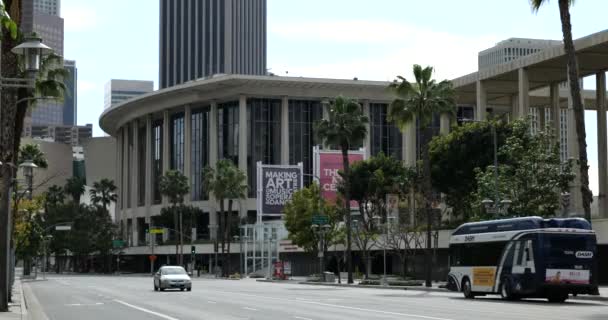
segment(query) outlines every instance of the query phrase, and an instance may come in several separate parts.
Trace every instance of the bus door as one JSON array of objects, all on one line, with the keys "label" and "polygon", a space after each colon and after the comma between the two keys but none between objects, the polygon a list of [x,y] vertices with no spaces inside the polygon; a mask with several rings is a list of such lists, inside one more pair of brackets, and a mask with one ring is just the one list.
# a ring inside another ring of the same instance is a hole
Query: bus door
[{"label": "bus door", "polygon": [[520,240],[515,243],[515,252],[514,252],[512,272],[513,278],[512,287],[515,292],[524,292],[534,290],[536,272],[535,261],[535,255],[533,241],[534,240],[529,239],[525,240]]}]

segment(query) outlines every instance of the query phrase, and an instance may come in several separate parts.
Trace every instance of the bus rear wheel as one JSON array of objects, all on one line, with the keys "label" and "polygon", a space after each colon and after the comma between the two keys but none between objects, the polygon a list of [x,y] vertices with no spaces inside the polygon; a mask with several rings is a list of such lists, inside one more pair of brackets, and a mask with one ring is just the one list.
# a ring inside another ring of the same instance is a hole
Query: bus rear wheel
[{"label": "bus rear wheel", "polygon": [[469,299],[473,299],[475,296],[472,291],[472,287],[469,279],[467,278],[465,278],[463,282],[462,289],[463,293],[465,298]]},{"label": "bus rear wheel", "polygon": [[549,302],[554,303],[562,303],[566,301],[568,299],[569,295],[566,293],[553,293],[555,294],[550,294],[547,298]]}]

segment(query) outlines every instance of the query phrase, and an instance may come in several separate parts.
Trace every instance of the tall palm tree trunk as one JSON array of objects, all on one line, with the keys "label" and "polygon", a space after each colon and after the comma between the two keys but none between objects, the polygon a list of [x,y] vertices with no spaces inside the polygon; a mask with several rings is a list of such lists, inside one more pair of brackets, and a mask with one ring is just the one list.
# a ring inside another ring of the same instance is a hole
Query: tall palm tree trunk
[{"label": "tall palm tree trunk", "polygon": [[178,236],[177,232],[179,220],[178,222],[178,214],[176,210],[176,206],[174,204],[173,206],[173,210],[174,224],[173,228],[175,233],[176,233],[175,242],[175,250],[176,264],[179,264],[179,247]]},{"label": "tall palm tree trunk", "polygon": [[[351,247],[352,237],[352,227],[350,209],[350,183],[349,179],[344,179],[344,196],[345,210],[347,229],[346,227],[347,257],[347,266],[348,278],[347,283],[350,284],[354,283],[353,278],[352,253]],[[343,162],[343,169],[346,177],[349,177],[350,169],[348,155],[348,145],[341,146]]]},{"label": "tall palm tree trunk", "polygon": [[584,109],[581,96],[577,62],[574,45],[572,37],[572,28],[569,10],[569,0],[559,0],[560,17],[562,24],[562,29],[564,41],[564,47],[567,58],[568,73],[570,90],[573,102],[574,117],[578,144],[579,162],[582,201],[585,219],[591,222],[590,204],[592,200],[592,194],[589,188],[588,159],[587,154],[586,135],[584,119]]},{"label": "tall palm tree trunk", "polygon": [[225,256],[226,270],[226,276],[228,276],[231,271],[231,261],[230,257],[231,241],[231,227],[233,200],[229,200],[228,205],[228,211],[226,221],[226,231],[227,247],[227,251]]},{"label": "tall palm tree trunk", "polygon": [[430,137],[430,129],[426,128],[423,132],[424,135],[422,140],[423,146],[423,150],[422,155],[423,159],[423,189],[426,220],[426,241],[425,264],[426,268],[425,273],[425,283],[426,287],[432,287],[432,266],[431,259],[432,249],[431,245],[432,231],[432,208],[431,204],[432,200],[432,189],[430,172],[431,173],[428,141],[426,141],[427,137]]},{"label": "tall palm tree trunk", "polygon": [[219,227],[221,238],[220,240],[221,242],[222,266],[222,276],[226,275],[225,274],[225,269],[226,267],[224,255],[225,253],[225,215],[226,211],[224,209],[224,201],[225,200],[221,199],[220,210],[221,212],[219,218],[220,226]]},{"label": "tall palm tree trunk", "polygon": [[184,233],[183,228],[183,208],[180,206],[178,214],[179,214],[179,232],[180,232],[179,236],[180,252],[179,261],[179,265],[182,266],[184,265],[183,256],[183,237]]}]

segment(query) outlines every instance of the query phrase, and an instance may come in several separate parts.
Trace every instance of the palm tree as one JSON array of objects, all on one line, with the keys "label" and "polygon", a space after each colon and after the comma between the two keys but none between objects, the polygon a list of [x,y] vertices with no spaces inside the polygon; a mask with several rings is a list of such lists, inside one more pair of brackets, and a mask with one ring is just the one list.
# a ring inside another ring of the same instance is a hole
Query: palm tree
[{"label": "palm tree", "polygon": [[48,167],[48,163],[46,159],[45,154],[41,151],[39,146],[36,144],[26,144],[20,148],[19,152],[18,165],[25,161],[30,160],[40,168],[46,169]]},{"label": "palm tree", "polygon": [[[339,147],[342,153],[344,177],[349,177],[350,167],[348,157],[348,153],[351,148],[360,144],[365,138],[367,134],[367,130],[366,125],[369,121],[368,117],[364,115],[361,106],[354,100],[340,96],[339,95],[329,107],[327,119],[323,119],[316,123],[316,129],[318,138],[326,144]],[[353,283],[351,247],[352,237],[350,207],[350,184],[349,179],[344,179],[344,207],[347,223],[346,233],[348,284]]]},{"label": "palm tree", "polygon": [[[591,217],[590,206],[593,196],[589,186],[588,161],[587,153],[586,136],[584,113],[584,108],[581,97],[578,67],[572,35],[572,28],[569,9],[575,0],[558,0],[563,37],[564,48],[567,59],[568,82],[573,103],[574,118],[577,136],[579,156],[579,164],[582,201],[585,218],[591,223]],[[548,3],[548,0],[530,0],[533,11],[537,12],[543,4]]]},{"label": "palm tree", "polygon": [[96,205],[101,205],[106,213],[108,212],[108,208],[111,203],[116,202],[117,198],[116,192],[117,188],[114,183],[114,181],[109,179],[104,178],[99,181],[93,183],[93,188],[89,191],[92,203]]},{"label": "palm tree", "polygon": [[[184,197],[189,191],[189,186],[187,177],[177,170],[168,170],[159,180],[159,189],[160,193],[168,198],[171,205],[171,210],[173,211],[174,221],[174,227],[179,234],[179,239],[177,244],[176,242],[176,255],[178,258],[178,264],[183,266],[183,241],[182,218],[182,212],[181,207],[184,201]],[[181,246],[181,251],[178,255],[178,250]]]},{"label": "palm tree", "polygon": [[389,105],[388,114],[388,120],[396,123],[402,131],[407,124],[413,124],[417,121],[423,133],[423,139],[421,139],[423,167],[422,180],[422,190],[425,201],[425,213],[427,217],[427,241],[426,264],[426,286],[430,288],[432,275],[431,262],[431,255],[432,193],[428,144],[425,140],[431,138],[432,134],[431,123],[434,115],[446,113],[452,115],[456,113],[455,100],[455,94],[451,82],[445,80],[437,83],[432,77],[433,67],[423,68],[419,65],[413,65],[413,71],[415,82],[411,83],[401,76],[389,86],[389,90],[394,94],[395,98]]},{"label": "palm tree", "polygon": [[[247,199],[247,178],[245,173],[234,165],[232,161],[223,158],[216,163],[216,169],[207,166],[204,170],[204,178],[203,185],[206,193],[212,193],[219,204],[220,210],[219,222],[220,227],[216,236],[216,242],[221,229],[221,243],[223,258],[223,262],[222,267],[224,276],[227,276],[230,271],[230,261],[229,257],[230,251],[230,243],[232,216],[232,209],[234,200]],[[225,200],[228,200],[228,210],[225,212]],[[228,243],[226,249],[226,241]]]},{"label": "palm tree", "polygon": [[73,202],[76,207],[79,205],[81,196],[85,191],[85,183],[83,178],[76,176],[67,179],[66,183],[64,187],[64,192],[72,197]]},{"label": "palm tree", "polygon": [[64,190],[60,187],[56,185],[51,185],[48,189],[45,196],[45,201],[48,206],[58,206],[56,205],[61,204],[64,202],[65,198]]}]

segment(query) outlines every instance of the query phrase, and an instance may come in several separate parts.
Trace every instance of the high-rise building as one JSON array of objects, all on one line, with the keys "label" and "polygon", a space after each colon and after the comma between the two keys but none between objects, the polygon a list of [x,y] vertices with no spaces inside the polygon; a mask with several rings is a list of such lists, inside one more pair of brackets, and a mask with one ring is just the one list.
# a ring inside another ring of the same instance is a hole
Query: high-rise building
[{"label": "high-rise building", "polygon": [[160,0],[160,31],[159,60],[160,88],[169,87],[192,80],[216,74],[241,74],[264,75],[266,70],[266,0]]},{"label": "high-rise building", "polygon": [[66,87],[66,91],[64,95],[63,104],[63,125],[76,125],[77,115],[77,74],[76,61],[72,60],[64,60],[64,67],[68,73],[68,77],[63,81]]},{"label": "high-rise building", "polygon": [[33,4],[34,6],[34,12],[38,13],[42,13],[50,15],[59,16],[60,14],[60,0],[34,0]]},{"label": "high-rise building", "polygon": [[493,47],[479,52],[478,57],[478,70],[492,66],[508,62],[537,52],[550,47],[561,44],[561,41],[539,39],[517,38],[510,38],[499,42]]},{"label": "high-rise building", "polygon": [[33,30],[36,34],[36,35],[42,39],[44,43],[53,49],[55,54],[63,57],[64,41],[64,21],[61,17],[44,13],[40,13],[34,12],[33,23]]},{"label": "high-rise building", "polygon": [[130,80],[112,79],[105,84],[104,104],[104,109],[107,109],[119,103],[140,95],[154,91],[153,85],[153,81],[135,80]]}]

